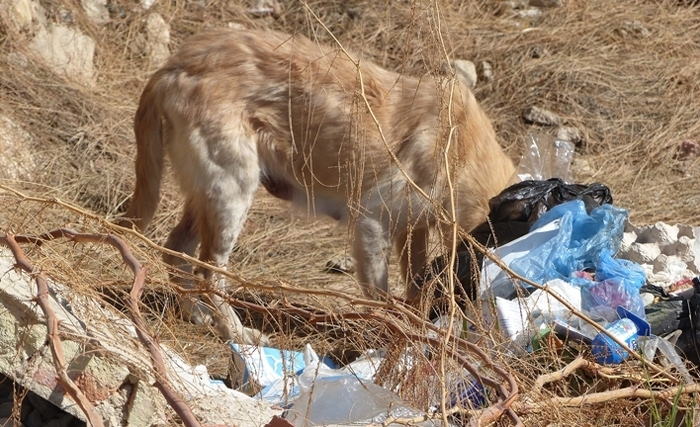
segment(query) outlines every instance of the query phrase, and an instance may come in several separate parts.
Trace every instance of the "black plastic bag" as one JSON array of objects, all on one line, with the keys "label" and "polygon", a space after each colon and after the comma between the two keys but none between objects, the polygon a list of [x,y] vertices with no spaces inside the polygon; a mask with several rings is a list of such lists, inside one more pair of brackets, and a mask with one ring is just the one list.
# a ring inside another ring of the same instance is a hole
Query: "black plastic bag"
[{"label": "black plastic bag", "polygon": [[587,186],[580,184],[568,184],[557,178],[553,178],[546,181],[539,181],[529,180],[514,184],[489,201],[489,218],[492,223],[515,221],[527,222],[532,224],[541,216],[550,209],[555,206],[568,201],[579,199],[583,200],[589,213],[594,207],[614,203],[609,188],[602,184],[596,183]]},{"label": "black plastic bag", "polygon": [[682,332],[676,343],[676,348],[677,352],[698,367],[700,367],[700,277],[693,278],[694,292],[688,299],[683,301],[682,310],[678,317],[679,322],[678,327]]}]

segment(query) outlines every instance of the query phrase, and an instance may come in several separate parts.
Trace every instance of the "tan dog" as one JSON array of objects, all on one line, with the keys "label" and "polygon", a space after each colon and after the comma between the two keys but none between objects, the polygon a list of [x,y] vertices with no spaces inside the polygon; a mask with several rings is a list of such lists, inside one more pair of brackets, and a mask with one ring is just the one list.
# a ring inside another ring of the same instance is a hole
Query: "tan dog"
[{"label": "tan dog", "polygon": [[[165,152],[168,153],[186,201],[182,219],[168,237],[166,247],[192,255],[201,241],[199,259],[224,267],[239,235],[259,182],[273,195],[306,207],[314,214],[324,214],[349,223],[358,281],[366,295],[376,297],[388,291],[387,261],[392,241],[399,252],[402,273],[408,281],[408,298],[416,297],[417,289],[409,280],[426,264],[429,229],[439,224],[437,211],[454,212],[456,221],[467,231],[486,219],[489,199],[506,187],[515,169],[496,141],[492,125],[469,90],[454,79],[440,84],[432,77],[414,78],[387,71],[372,63],[351,59],[343,49],[320,46],[304,37],[257,31],[220,30],[194,36],[151,78],[143,92],[134,121],[137,146],[136,187],[127,216],[143,231],[152,219],[157,205]],[[253,340],[230,308],[225,315],[232,324],[219,328],[228,339],[244,332],[243,341]],[[168,255],[165,260],[172,264],[183,263]],[[208,280],[212,273],[206,270],[200,273]],[[214,304],[225,310],[220,300]]]}]

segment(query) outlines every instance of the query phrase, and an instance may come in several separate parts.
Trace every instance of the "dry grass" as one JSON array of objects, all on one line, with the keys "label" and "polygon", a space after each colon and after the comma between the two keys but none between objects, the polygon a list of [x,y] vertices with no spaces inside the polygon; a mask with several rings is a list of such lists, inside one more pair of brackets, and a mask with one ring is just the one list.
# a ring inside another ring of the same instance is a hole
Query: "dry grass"
[{"label": "dry grass", "polygon": [[[178,2],[159,2],[151,10],[160,13],[171,26],[171,49],[187,37],[206,28],[238,23],[250,28],[269,28],[306,35],[324,44],[334,41],[310,13],[311,9],[341,43],[388,68],[409,74],[442,73],[443,41],[449,57],[491,62],[495,79],[479,81],[474,92],[492,119],[502,143],[515,160],[529,131],[552,133],[554,129],[524,123],[520,112],[533,104],[554,111],[582,132],[583,142],[577,146],[574,174],[578,182],[602,182],[612,189],[616,204],[629,209],[634,224],[658,222],[700,224],[698,157],[678,152],[682,140],[700,141],[700,60],[700,11],[694,6],[672,1],[564,1],[560,7],[542,9],[538,17],[517,17],[519,11],[494,1],[346,1],[282,2],[279,17],[253,17],[245,1]],[[145,18],[149,14],[132,1],[110,1],[113,12],[109,24],[94,24],[83,14],[78,3],[66,0],[41,0],[49,21],[65,23],[68,10],[72,24],[96,40],[96,86],[89,88],[60,77],[31,56],[26,46],[32,32],[15,30],[0,10],[0,112],[31,133],[35,165],[26,177],[1,183],[32,196],[57,197],[108,219],[123,211],[133,185],[132,164],[135,151],[131,123],[140,91],[154,67],[146,56]],[[304,211],[290,216],[287,206],[260,191],[231,262],[232,271],[251,288],[280,284],[360,295],[352,278],[322,272],[326,259],[346,253],[345,229],[325,219],[307,221]],[[156,252],[132,241],[140,257],[157,266],[150,277],[151,293],[147,298],[151,323],[162,340],[187,355],[193,363],[205,363],[213,373],[224,376],[228,367],[227,347],[201,328],[182,322]],[[123,265],[100,249],[55,243],[30,254],[57,281],[74,284],[79,291],[111,300],[129,283]],[[527,425],[649,425],[651,404],[647,400],[627,399],[578,408],[548,407],[523,417]],[[62,225],[97,231],[105,229],[99,222],[56,205],[22,200],[0,189],[0,228],[5,232],[39,233]],[[378,344],[379,336],[356,330],[358,323],[341,324],[332,330],[310,328],[281,317],[265,320],[283,348],[311,341],[320,351],[355,351]],[[563,367],[558,358],[513,358],[509,352],[493,350],[494,360],[510,369],[526,395],[536,375]],[[167,182],[160,208],[148,235],[160,243],[178,217],[180,200],[171,181]],[[332,313],[355,308],[343,298],[268,291],[258,293],[269,303],[288,298]],[[587,393],[613,385],[598,378],[576,386],[560,384],[547,392],[567,395],[577,388]],[[394,271],[394,291],[401,291]],[[485,329],[480,332],[485,338],[495,333]]]}]

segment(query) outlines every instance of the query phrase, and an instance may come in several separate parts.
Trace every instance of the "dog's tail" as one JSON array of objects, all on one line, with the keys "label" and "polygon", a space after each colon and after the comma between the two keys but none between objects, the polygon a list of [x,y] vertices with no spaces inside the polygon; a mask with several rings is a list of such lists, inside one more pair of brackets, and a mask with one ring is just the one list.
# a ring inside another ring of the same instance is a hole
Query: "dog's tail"
[{"label": "dog's tail", "polygon": [[164,161],[163,128],[163,103],[160,79],[161,72],[157,72],[150,80],[141,95],[134,121],[134,129],[137,148],[137,153],[135,163],[136,181],[134,193],[128,210],[118,224],[125,226],[135,225],[139,230],[144,231],[154,216],[159,200]]}]

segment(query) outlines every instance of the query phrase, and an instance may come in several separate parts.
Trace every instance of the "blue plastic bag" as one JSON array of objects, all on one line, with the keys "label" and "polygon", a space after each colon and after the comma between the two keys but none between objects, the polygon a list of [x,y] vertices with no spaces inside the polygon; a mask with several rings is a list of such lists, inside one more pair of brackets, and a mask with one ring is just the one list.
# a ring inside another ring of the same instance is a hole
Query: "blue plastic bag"
[{"label": "blue plastic bag", "polygon": [[613,258],[609,251],[604,251],[599,258],[595,271],[596,281],[591,283],[582,290],[582,296],[584,303],[584,309],[595,312],[610,321],[616,320],[617,307],[623,307],[643,319],[645,318],[644,305],[640,295],[640,289],[646,282],[646,274],[641,266],[628,260]]},{"label": "blue plastic bag", "polygon": [[526,256],[513,261],[510,266],[516,272],[538,283],[543,283],[555,279],[570,280],[575,272],[590,268],[595,268],[602,252],[616,253],[619,248],[624,230],[624,225],[628,215],[625,209],[606,204],[592,210],[590,216],[586,211],[584,203],[578,199],[555,206],[532,225],[531,231],[553,221],[559,221],[559,231],[552,239],[535,248]]},{"label": "blue plastic bag", "polygon": [[[646,283],[646,276],[642,267],[627,260],[614,259],[612,255],[618,251],[621,242],[628,213],[625,209],[606,204],[594,209],[588,214],[582,201],[576,200],[558,205],[546,213],[532,226],[531,232],[553,221],[559,221],[559,229],[556,235],[539,246],[534,248],[525,256],[515,260],[509,265],[515,272],[537,283],[542,284],[554,279],[560,279],[581,287],[585,311],[593,311],[610,321],[616,320],[616,310],[619,305],[644,319],[644,309],[639,290]],[[580,278],[578,273],[587,269],[595,270],[595,281]]]}]

